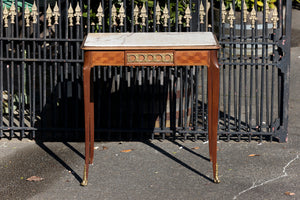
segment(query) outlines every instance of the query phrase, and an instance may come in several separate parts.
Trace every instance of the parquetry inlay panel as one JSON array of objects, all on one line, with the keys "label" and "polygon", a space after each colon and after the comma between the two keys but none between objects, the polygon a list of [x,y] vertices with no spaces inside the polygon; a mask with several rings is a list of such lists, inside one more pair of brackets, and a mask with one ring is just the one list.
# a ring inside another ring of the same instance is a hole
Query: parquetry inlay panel
[{"label": "parquetry inlay panel", "polygon": [[156,53],[152,52],[146,53],[148,52],[145,52],[141,53],[127,53],[126,55],[127,63],[130,64],[145,64],[152,63],[150,64],[161,63],[173,63],[174,61],[174,56],[173,52],[163,53]]}]

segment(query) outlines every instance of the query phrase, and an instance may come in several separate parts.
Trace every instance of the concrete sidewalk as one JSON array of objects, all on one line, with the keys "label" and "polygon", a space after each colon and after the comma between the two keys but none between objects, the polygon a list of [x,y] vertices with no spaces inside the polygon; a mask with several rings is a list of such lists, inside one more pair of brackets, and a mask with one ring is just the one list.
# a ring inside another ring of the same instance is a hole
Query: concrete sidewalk
[{"label": "concrete sidewalk", "polygon": [[[1,146],[2,152],[16,148],[17,150],[8,157],[1,159],[1,199],[129,199],[238,199],[299,199],[300,171],[299,146],[299,134],[293,134],[296,129],[291,128],[290,142],[285,144],[271,143],[265,143],[259,144],[255,142],[247,143],[223,142],[219,143],[220,184],[214,184],[209,180],[212,176],[211,165],[208,160],[208,145],[201,142],[194,142],[176,143],[156,141],[148,144],[137,142],[118,143],[114,142],[104,143],[95,143],[99,148],[95,153],[95,161],[90,171],[89,184],[86,188],[79,185],[82,178],[84,145],[79,143],[64,144],[60,143],[47,143],[41,146],[29,142],[25,147],[19,147],[20,143],[14,141]],[[29,182],[24,180],[34,175],[45,179],[40,182]],[[284,192],[293,192],[296,196],[286,196]],[[124,153],[120,151],[132,148],[132,152]],[[256,154],[260,156],[249,157],[248,154]],[[194,151],[193,147],[200,147]]]},{"label": "concrete sidewalk", "polygon": [[[98,148],[95,152],[95,162],[90,168],[89,185],[81,188],[80,184],[83,173],[84,155],[84,143],[49,143],[37,144],[33,141],[27,140],[20,141],[14,140],[10,141],[0,140],[0,199],[29,199],[34,200],[59,199],[107,199],[111,200],[120,199],[136,200],[185,199],[191,200],[208,199],[277,199],[300,199],[300,121],[300,72],[299,68],[300,56],[300,48],[298,39],[293,40],[290,88],[289,135],[289,143],[226,142],[220,141],[218,145],[219,149],[218,154],[220,184],[215,184],[210,181],[212,177],[212,169],[208,153],[208,144],[200,141],[196,142],[184,142],[154,141],[152,143],[132,142],[117,143],[119,142],[95,143]],[[293,38],[300,35],[300,11],[293,9]],[[24,180],[32,176],[38,176],[45,179],[38,182],[29,182]],[[296,193],[292,196],[284,194],[287,192]],[[248,157],[252,153],[260,156]],[[132,150],[126,153],[121,150]]]}]

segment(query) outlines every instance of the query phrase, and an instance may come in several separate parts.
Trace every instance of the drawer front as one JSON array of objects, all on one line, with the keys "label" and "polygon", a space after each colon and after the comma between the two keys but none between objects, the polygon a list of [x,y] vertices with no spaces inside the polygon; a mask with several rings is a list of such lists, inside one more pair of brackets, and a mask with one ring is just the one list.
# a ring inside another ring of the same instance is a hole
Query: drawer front
[{"label": "drawer front", "polygon": [[125,65],[128,66],[174,66],[174,59],[175,55],[174,51],[126,51],[125,54]]}]

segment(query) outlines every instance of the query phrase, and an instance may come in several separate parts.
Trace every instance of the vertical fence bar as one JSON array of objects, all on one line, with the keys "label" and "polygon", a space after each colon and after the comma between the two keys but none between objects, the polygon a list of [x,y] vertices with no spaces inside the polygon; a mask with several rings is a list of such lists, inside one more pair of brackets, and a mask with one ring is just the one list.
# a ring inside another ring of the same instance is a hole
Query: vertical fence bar
[{"label": "vertical fence bar", "polygon": [[[46,65],[46,74],[48,70],[49,75],[45,78],[50,80],[46,80],[46,85],[47,89],[49,87],[49,92],[48,96],[46,93],[46,98],[48,99],[48,103],[46,99],[46,104],[48,104],[51,110],[54,111],[55,109],[55,101],[53,93],[54,91],[54,80],[55,78],[53,72],[53,67],[52,63],[50,63]],[[53,59],[53,55],[51,45],[53,43],[49,42],[49,50],[46,49],[46,54],[47,58]],[[49,24],[47,29],[49,36],[48,34],[48,39],[51,40],[53,40],[51,36],[51,27]],[[53,126],[53,122],[55,121],[55,117],[56,116],[52,115],[50,126]],[[48,87],[47,85],[47,81],[48,83],[49,86]],[[51,26],[52,24],[51,20],[49,20],[51,22]],[[47,113],[49,112],[47,111],[46,111]],[[55,31],[57,31],[56,29]],[[53,12],[52,13],[53,15]],[[55,24],[54,25],[55,27]]]},{"label": "vertical fence bar", "polygon": [[194,85],[195,77],[194,79],[195,66],[191,66],[189,71],[190,75],[189,76],[189,80],[190,84],[188,93],[189,95],[188,110],[186,111],[188,116],[188,130],[192,130],[193,125],[193,121],[194,105],[193,103],[195,98],[194,91]]},{"label": "vertical fence bar", "polygon": [[131,32],[135,32],[134,31],[135,24],[134,26],[135,23],[134,16],[134,9],[135,7],[134,0],[131,0]]},{"label": "vertical fence bar", "polygon": [[24,127],[25,109],[25,63],[24,61],[26,57],[25,45],[25,41],[24,40],[26,31],[24,13],[25,15],[25,0],[23,0],[22,3],[22,40],[22,54],[21,56],[23,60],[21,64],[21,95],[19,95],[20,105],[19,109],[20,113],[19,112],[20,123],[20,127],[24,128],[22,129],[20,135],[20,139],[24,138],[25,131],[24,130],[25,127]]},{"label": "vertical fence bar", "polygon": [[[10,127],[14,127],[14,113],[15,109],[14,104],[14,82],[14,69],[15,65],[14,56],[15,58],[14,52],[15,42],[13,39],[10,44],[11,64],[9,67],[10,75],[10,86],[8,89],[9,98],[8,96],[9,101],[8,105],[10,106],[9,109],[9,125]],[[11,38],[15,38],[15,23],[17,22],[12,23],[12,20],[11,23]],[[14,133],[14,129],[12,128],[10,131],[10,132],[9,138],[11,139],[13,137]],[[13,8],[11,7],[9,12],[11,13],[11,19],[12,17],[14,21],[15,19],[15,15],[12,14],[11,11],[17,12],[11,9]],[[15,1],[15,5],[17,5]],[[16,8],[17,10],[17,7]]]},{"label": "vertical fence bar", "polygon": [[[43,78],[42,74],[42,70],[40,62],[38,62],[38,87],[39,91],[38,93],[39,97],[38,101],[39,107],[39,112],[40,116],[42,112],[42,101],[43,103],[42,94],[42,82]],[[37,28],[38,32],[37,37],[39,40],[41,37],[40,33],[42,25],[41,23],[40,25],[40,17],[38,17]],[[38,49],[37,51],[38,55],[38,59],[41,60],[42,60],[41,53],[41,45],[42,41],[38,42]],[[39,13],[39,8],[40,6],[38,0],[37,2],[37,6],[38,10],[37,12]],[[41,127],[44,127],[44,121],[41,122]],[[44,9],[44,16],[46,12],[46,9]],[[46,23],[45,21],[45,17],[44,18],[44,23]],[[45,31],[44,34],[45,36]]]},{"label": "vertical fence bar", "polygon": [[140,86],[142,90],[141,91],[141,110],[142,108],[141,112],[142,110],[141,115],[142,115],[141,118],[141,124],[142,128],[144,128],[145,122],[145,117],[144,119],[145,114],[144,113],[145,109],[144,105],[146,105],[145,101],[146,99],[144,98],[145,90],[145,76],[146,78],[145,73],[145,68],[143,65],[141,68],[141,73],[140,71],[141,75],[140,80],[141,85]]},{"label": "vertical fence bar", "polygon": [[[68,66],[69,70],[70,68],[70,74],[71,72],[69,79],[68,77],[67,88],[67,95],[66,99],[67,99],[73,95],[73,87],[71,87],[71,83],[73,86],[75,83],[75,76],[76,64],[74,67],[73,63],[69,63]],[[70,35],[69,37],[71,41],[69,43],[69,50],[70,50],[69,54],[70,60],[74,60],[74,46],[72,41],[73,39],[73,35],[74,25],[70,27],[69,31],[70,31],[69,35]],[[76,126],[74,122],[76,121],[74,120],[73,119],[69,125],[71,125],[71,127],[76,127]],[[71,99],[74,101],[71,101],[72,103],[76,105],[74,98]],[[70,110],[70,111],[67,112],[69,113],[71,112],[74,114],[77,112],[74,113],[71,111],[73,110],[67,109]],[[77,23],[77,22],[74,22],[76,27],[75,28],[76,31]],[[67,106],[69,104],[66,104],[66,108]],[[65,127],[68,128],[68,127],[69,126]]]},{"label": "vertical fence bar", "polygon": [[[32,106],[31,123],[31,127],[35,127],[36,111],[36,63],[37,62],[33,61],[32,72],[31,71],[32,77]],[[35,16],[33,16],[33,48],[32,52],[33,60],[37,59],[36,58],[36,40],[37,26],[37,22],[39,19],[39,17]],[[35,129],[32,133],[31,138],[35,138],[36,136],[36,134]],[[37,4],[38,2],[38,0],[37,0]]]},{"label": "vertical fence bar", "polygon": [[[246,21],[247,23],[247,19],[248,18],[244,19],[244,22],[242,26],[244,31],[243,34],[243,56],[243,61],[245,64],[243,65],[244,73],[244,103],[245,121],[245,131],[248,132],[246,131],[250,132],[249,124],[248,103],[248,69],[249,69],[247,64],[248,62],[247,43],[248,45],[247,38],[247,28]],[[244,12],[248,12],[247,9],[243,7]],[[243,17],[245,14],[247,13],[243,13]],[[242,4],[243,6],[246,4]]]},{"label": "vertical fence bar", "polygon": [[180,92],[179,96],[179,100],[178,111],[179,112],[178,117],[178,126],[183,126],[183,119],[182,121],[183,115],[183,67],[179,67],[179,76],[178,80],[179,79],[177,83],[178,84],[177,89],[178,87]]},{"label": "vertical fence bar", "polygon": [[[183,118],[184,116],[184,130],[187,130],[188,128],[187,119],[188,103],[188,68],[187,66],[183,68],[185,69],[184,73],[184,82],[183,80],[184,88],[184,104],[183,109],[184,113]],[[187,134],[185,131],[184,136],[184,140],[188,139],[187,138]]]},{"label": "vertical fence bar", "polygon": [[[255,66],[251,65],[250,76],[250,92],[249,109],[249,127],[250,133],[252,130],[252,113],[253,97],[253,67]],[[254,43],[254,33],[255,31],[253,27],[251,30],[251,63],[254,63],[254,56],[253,52],[255,51],[254,46],[255,46]],[[250,143],[252,136],[251,138],[251,134],[249,134],[249,141]]]},{"label": "vertical fence bar", "polygon": [[[29,110],[27,115],[29,118],[29,122],[26,124],[31,128],[33,128],[32,123],[32,110],[33,112],[32,97],[32,62],[27,62],[27,74],[26,78],[28,81],[28,85],[27,83],[25,87],[26,91],[26,94],[28,98],[27,99],[27,104],[29,104]],[[24,57],[31,58],[32,58],[31,55],[32,55],[30,42],[26,42],[26,56]],[[30,27],[29,25],[26,29],[26,38],[30,38]],[[29,132],[27,136],[30,138],[32,134]]]},{"label": "vertical fence bar", "polygon": [[[266,123],[267,127],[266,128],[266,132],[271,132],[270,126],[271,127],[270,117],[270,113],[269,108],[270,110],[270,106],[269,99],[270,101],[269,94],[270,90],[269,85],[269,78],[270,80],[269,71],[269,65],[270,61],[269,54],[269,25],[268,27],[269,23],[268,24],[269,19],[269,12],[268,14],[266,10],[264,13],[265,23],[264,37],[265,47],[266,50],[265,53],[266,60],[265,58],[266,66],[265,64],[266,70],[266,76],[265,74],[266,84],[265,88],[266,92],[266,101],[265,99],[266,105],[265,103],[266,109]],[[268,19],[268,21],[266,20],[267,19]]]},{"label": "vertical fence bar", "polygon": [[[172,31],[171,30],[171,22],[170,24],[171,20],[170,22],[171,18],[169,16],[168,20],[168,32]],[[169,13],[170,16],[171,13],[170,10],[171,12],[170,7],[170,0],[167,0],[167,6]]]},{"label": "vertical fence bar", "polygon": [[[264,113],[263,109],[264,103],[264,84],[265,72],[266,64],[265,64],[261,66],[261,84],[260,109],[260,123],[259,121],[260,127],[260,132],[263,132],[264,124],[263,119]],[[262,49],[262,53],[261,51],[262,56],[261,61],[262,59],[262,63],[266,63],[265,54],[266,44],[265,46],[266,38],[266,32],[267,28],[266,17],[266,9],[264,9],[263,12],[263,19],[262,36],[262,45],[261,43]],[[266,3],[268,2],[264,2],[264,8],[266,8]],[[262,135],[260,135],[260,141],[262,141]]]},{"label": "vertical fence bar", "polygon": [[[13,119],[14,127],[21,126],[22,121],[20,117],[21,117],[22,114],[21,113],[22,101],[21,96],[22,98],[21,89],[21,80],[19,79],[22,79],[20,63],[18,62],[16,64],[16,70],[15,68],[17,75],[17,80],[13,80],[18,82],[16,88],[14,92],[15,99],[14,100],[15,110],[13,113]],[[16,17],[15,22],[16,20],[15,26],[16,38],[19,38],[20,36],[19,31],[19,27],[18,4],[17,0],[15,0],[16,10],[15,9],[16,15]],[[16,44],[16,57],[18,61],[20,59],[20,41],[17,41]],[[14,135],[17,132],[19,131],[14,131]],[[14,113],[18,111],[16,110],[19,110],[19,113]],[[21,135],[20,133],[19,137],[19,139]],[[15,73],[13,76],[14,76],[15,79]],[[21,131],[20,131],[21,133],[23,132]],[[15,122],[18,121],[17,123]]]},{"label": "vertical fence bar", "polygon": [[124,30],[122,31],[127,32],[127,1],[125,0],[123,0],[124,9],[125,11],[124,16],[125,14],[124,23]]},{"label": "vertical fence bar", "polygon": [[[59,72],[59,63],[55,62],[54,65],[54,82],[53,99],[52,97],[53,104],[52,102],[53,110],[53,117],[57,119],[59,118],[58,113],[58,105],[57,107],[58,99],[58,95],[59,89],[58,87],[60,86],[58,78]],[[59,57],[58,56],[59,52],[60,42],[57,42],[58,38],[59,38],[59,34],[61,34],[62,26],[61,28],[62,20],[62,16],[60,16],[58,19],[58,24],[54,23],[55,28],[54,39],[54,58],[56,61]],[[62,5],[60,0],[58,0],[58,3],[59,7],[58,11],[60,15],[62,14],[62,10],[61,7]],[[55,127],[57,127],[57,120],[54,120],[53,125]]]},{"label": "vertical fence bar", "polygon": [[[81,67],[80,63],[76,62],[76,69],[75,87],[75,95],[74,93],[75,99],[75,107],[77,108],[75,111],[75,124],[76,124],[75,128],[78,129],[80,128],[79,123],[79,116],[80,118],[79,111],[78,107],[82,106],[79,102],[79,101],[81,98],[82,93],[81,90],[80,81],[81,71]],[[80,31],[83,24],[83,18],[81,14],[80,18],[80,22],[82,23],[76,24],[76,39],[82,39],[82,35],[83,36]],[[80,60],[80,55],[82,52],[80,48],[81,43],[78,41],[76,43],[76,54],[75,58],[77,61]],[[80,136],[80,132],[78,130],[76,133],[76,136],[79,140]],[[82,11],[83,8],[83,5],[81,1],[79,5]],[[99,30],[100,32],[100,27]]]},{"label": "vertical fence bar", "polygon": [[[234,117],[233,122],[233,131],[236,131],[237,129],[237,71],[237,65],[235,64],[231,67],[233,67],[233,113]],[[233,39],[234,37],[233,46],[233,56],[232,54],[233,60],[232,58],[233,63],[237,63],[237,54],[236,50],[237,44],[236,46],[237,30],[236,32],[234,28],[233,31]],[[231,76],[230,73],[229,76]],[[230,82],[229,86],[231,84]],[[229,95],[230,97],[230,94]],[[230,125],[230,122],[229,123]],[[230,128],[229,129],[230,131]]]},{"label": "vertical fence bar", "polygon": [[[128,127],[129,129],[130,130],[132,129],[133,119],[132,120],[133,116],[133,100],[132,102],[133,94],[133,85],[132,87],[133,81],[133,67],[131,66],[126,68],[127,70],[127,75],[128,79],[127,82],[128,90],[127,90],[129,94],[127,100],[128,102],[129,100],[129,108],[128,112],[130,113],[126,114],[129,116],[128,124],[129,123]],[[130,132],[127,134],[128,138],[132,139],[132,131],[128,131]]]},{"label": "vertical fence bar", "polygon": [[147,17],[146,20],[146,25],[145,29],[147,29],[144,31],[149,32],[149,14],[148,10],[149,12],[148,1],[145,2],[146,12]]},{"label": "vertical fence bar", "polygon": [[[195,80],[196,78],[195,83],[195,116],[193,124],[194,122],[194,130],[198,131],[198,97],[199,99],[198,95],[199,91],[198,92],[199,88],[199,70],[200,66],[195,66]],[[199,135],[195,134],[195,140],[197,140],[197,136]],[[203,93],[202,95],[204,95]]]},{"label": "vertical fence bar", "polygon": [[[175,138],[176,130],[176,97],[174,92],[176,91],[174,79],[174,75],[175,73],[174,68],[169,67],[168,70],[169,82],[168,80],[169,89],[168,93],[169,105],[167,105],[167,108],[169,108],[167,118],[169,121],[169,125],[171,133],[172,140],[176,139]],[[175,108],[174,106],[175,104]]]},{"label": "vertical fence bar", "polygon": [[[222,82],[221,87],[222,85],[223,101],[222,99],[223,107],[223,130],[226,131],[226,95],[226,90],[225,83],[226,85],[225,66],[225,49],[226,45],[223,45],[221,51],[222,59],[224,63],[221,68],[220,73],[222,73],[222,76],[219,76],[222,78]],[[227,11],[222,9],[223,1],[224,0],[220,0],[220,2],[219,6],[220,8],[219,15],[220,19],[222,17],[222,20],[219,20],[219,37],[222,42],[223,36],[224,38],[223,34],[225,33],[225,18],[224,20],[225,16],[223,16],[223,12],[226,12],[227,14]],[[221,88],[220,86],[220,90],[221,92]]]},{"label": "vertical fence bar", "polygon": [[[208,123],[207,125],[208,120],[207,111],[207,107],[205,105],[205,95],[204,78],[204,68],[205,70],[204,66],[201,66],[201,88],[202,92],[201,90],[202,96],[201,94],[202,100],[201,102],[202,106],[201,104],[202,116],[202,122],[203,130],[208,130]],[[208,140],[208,134],[206,134],[206,140]]]},{"label": "vertical fence bar", "polygon": [[[112,32],[112,17],[111,19],[112,13],[112,1],[109,1],[108,7],[109,11],[109,32]],[[89,14],[88,16],[88,20],[90,18]],[[88,8],[88,14],[90,12]]]},{"label": "vertical fence bar", "polygon": [[0,56],[0,91],[0,137],[1,139],[4,135],[3,134],[3,127],[4,129],[3,122],[3,87],[3,71],[4,63],[2,59],[3,57],[4,59],[4,54],[3,48],[4,50],[3,39],[3,29],[4,25],[2,20],[3,18],[3,0],[0,0],[0,49],[1,47]]},{"label": "vertical fence bar", "polygon": [[[170,111],[168,103],[169,104],[171,99],[169,97],[169,79],[170,77],[168,72],[169,72],[167,67],[163,67],[162,74],[163,74],[162,83],[162,88],[163,86],[162,93],[162,114],[162,130],[169,130],[170,128],[170,126],[168,120],[168,115]],[[164,139],[170,134],[165,133],[162,133],[162,139]]]},{"label": "vertical fence bar", "polygon": [[[255,36],[254,34],[255,48],[254,52],[255,58],[255,93],[255,111],[256,115],[255,124],[255,128],[258,133],[259,129],[259,94],[259,76],[258,62],[258,39],[257,24],[257,20],[255,20],[255,25],[254,30]],[[257,0],[255,0],[254,5],[256,11],[257,9]]]},{"label": "vertical fence bar", "polygon": [[[43,128],[47,127],[47,123],[45,122],[49,121],[47,119],[48,117],[46,112],[47,94],[47,64],[44,60],[44,62],[42,62],[41,70],[41,74],[42,78],[40,85],[41,89],[41,109],[40,111],[43,118],[44,124]],[[47,57],[47,45],[48,45],[46,41],[48,29],[47,31],[47,3],[48,2],[44,1],[44,16],[43,37],[42,50],[41,54],[43,59],[46,59]],[[50,8],[50,3],[49,6]]]},{"label": "vertical fence bar", "polygon": [[178,8],[179,4],[178,0],[176,0],[175,11],[175,32],[178,32],[178,18],[179,12]]},{"label": "vertical fence bar", "polygon": [[[68,91],[69,68],[70,64],[69,62],[65,62],[62,67],[63,68],[64,68],[61,75],[62,77],[62,102],[64,113],[64,122],[63,124],[64,128],[67,128],[68,124],[68,105],[67,101]],[[68,1],[66,1],[65,6],[66,6],[65,13],[65,22],[66,20],[65,27],[65,39],[69,39],[69,31],[70,31],[73,24],[74,11],[73,9],[72,1],[70,1],[68,6]],[[67,42],[64,42],[64,54],[61,54],[63,55],[65,60],[69,60],[69,45],[69,41],[65,41]],[[88,22],[87,27],[89,33],[90,31],[90,20],[89,22],[90,8],[88,3],[88,8],[87,12],[88,18]],[[66,137],[66,133],[64,133],[63,137]],[[71,11],[70,9],[72,7]],[[69,9],[70,10],[70,14],[69,11]]]},{"label": "vertical fence bar", "polygon": [[[158,97],[162,97],[163,95],[162,87],[163,85],[163,81],[162,83],[163,79],[161,69],[161,67],[158,67],[157,74],[157,84],[159,87],[157,93],[158,91]],[[159,115],[158,116],[159,126],[159,130],[161,130],[163,125],[162,120],[162,106],[163,108],[162,102],[162,98],[157,98],[158,106],[158,111]]]},{"label": "vertical fence bar", "polygon": [[[152,97],[149,103],[150,105],[150,111],[154,112],[153,113],[153,115],[155,115],[154,102],[156,98],[154,91],[154,87],[156,84],[155,76],[156,77],[155,73],[156,71],[154,67],[151,69],[150,84],[150,97]],[[156,118],[158,117],[153,117],[154,124],[153,127],[154,127],[152,133],[151,132],[151,137],[152,141],[154,139],[154,135],[156,127]]]},{"label": "vertical fence bar", "polygon": [[[231,93],[232,75],[231,77],[232,69],[232,65],[231,63],[233,62],[232,55],[235,53],[231,51],[234,49],[235,45],[233,44],[234,32],[235,23],[233,23],[233,27],[230,28],[230,36],[229,53],[229,63],[230,61],[228,72],[228,85],[226,85],[228,88],[228,97],[227,104],[228,102],[227,109],[228,107],[227,114],[227,123],[226,128],[229,133],[230,131],[230,127],[231,109]],[[227,134],[227,140],[230,140],[230,134]],[[234,9],[234,6],[233,7]]]},{"label": "vertical fence bar", "polygon": [[[246,31],[244,28],[245,21],[248,20],[243,18],[244,14],[244,12],[247,12],[244,7],[244,3],[243,2],[241,6],[241,10],[240,29],[240,59],[239,76],[239,87],[238,110],[238,120],[237,129],[235,130],[240,131],[241,129],[241,121],[242,97],[242,87],[243,89],[242,82],[242,62],[245,60],[242,58],[247,56],[245,55],[243,55],[243,45],[242,45],[244,38],[245,40],[245,35]],[[241,139],[241,134],[238,134],[238,141],[242,140]],[[245,97],[246,99],[246,94]]]}]

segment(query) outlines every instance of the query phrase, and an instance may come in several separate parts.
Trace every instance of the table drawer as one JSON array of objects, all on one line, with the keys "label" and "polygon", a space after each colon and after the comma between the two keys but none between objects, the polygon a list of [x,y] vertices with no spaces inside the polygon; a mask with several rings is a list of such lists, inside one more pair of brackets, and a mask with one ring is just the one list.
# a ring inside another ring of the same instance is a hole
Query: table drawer
[{"label": "table drawer", "polygon": [[174,59],[175,55],[174,51],[169,51],[171,50],[165,51],[154,51],[150,50],[152,51],[125,51],[125,65],[128,66],[174,66]]}]

